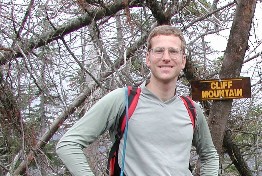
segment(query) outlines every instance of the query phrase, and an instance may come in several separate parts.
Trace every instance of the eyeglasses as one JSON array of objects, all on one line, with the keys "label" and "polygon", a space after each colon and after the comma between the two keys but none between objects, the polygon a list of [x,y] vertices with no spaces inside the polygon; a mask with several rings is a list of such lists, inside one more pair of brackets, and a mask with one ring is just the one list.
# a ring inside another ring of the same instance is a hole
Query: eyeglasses
[{"label": "eyeglasses", "polygon": [[148,51],[152,51],[152,53],[155,58],[159,58],[159,59],[163,57],[165,50],[168,50],[169,55],[171,59],[177,58],[177,57],[181,55],[182,50],[180,49],[169,47],[170,48],[158,47],[157,48],[153,48]]}]

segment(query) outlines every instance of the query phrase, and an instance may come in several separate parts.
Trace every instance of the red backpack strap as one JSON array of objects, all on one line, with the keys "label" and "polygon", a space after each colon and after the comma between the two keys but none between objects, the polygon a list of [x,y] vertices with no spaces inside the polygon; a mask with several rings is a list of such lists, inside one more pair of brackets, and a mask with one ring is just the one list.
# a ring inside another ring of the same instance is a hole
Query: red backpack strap
[{"label": "red backpack strap", "polygon": [[[141,92],[141,88],[137,87],[128,86],[128,115],[129,119],[130,119],[137,105],[139,97]],[[122,126],[119,126],[121,131],[121,136],[123,133],[125,128],[126,122],[126,113],[124,110],[119,120],[119,125],[120,125]]]},{"label": "red backpack strap", "polygon": [[[119,119],[117,130],[117,133],[115,137],[115,141],[110,150],[108,160],[108,166],[107,172],[110,176],[114,176],[118,175],[119,176],[121,170],[118,164],[118,153],[120,141],[123,135],[124,129],[125,131],[126,119],[126,113],[125,108]],[[129,119],[130,119],[137,105],[141,91],[141,88],[137,87],[128,86],[128,115]]]},{"label": "red backpack strap", "polygon": [[195,107],[193,101],[190,97],[186,96],[181,96],[181,100],[182,99],[184,104],[187,109],[189,115],[194,129],[195,129],[195,125],[196,113]]}]

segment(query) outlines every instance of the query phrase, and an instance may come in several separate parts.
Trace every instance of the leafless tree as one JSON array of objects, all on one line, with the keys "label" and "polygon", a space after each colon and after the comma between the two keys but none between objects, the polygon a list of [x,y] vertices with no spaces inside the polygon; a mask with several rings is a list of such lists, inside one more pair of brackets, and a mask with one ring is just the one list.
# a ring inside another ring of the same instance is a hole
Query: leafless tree
[{"label": "leafless tree", "polygon": [[[148,77],[149,71],[144,64],[145,43],[148,33],[152,27],[162,24],[171,24],[181,28],[187,39],[187,65],[179,81],[179,89],[182,94],[189,94],[190,80],[203,79],[236,77],[249,74],[252,82],[252,99],[229,101],[209,101],[201,102],[207,115],[214,142],[221,157],[222,175],[227,173],[233,163],[239,175],[261,175],[261,122],[261,61],[261,38],[256,30],[260,16],[254,15],[256,6],[261,6],[261,2],[253,0],[225,1],[185,0],[181,1],[173,0],[160,1],[156,0],[128,0],[114,1],[106,0],[44,1],[11,1],[3,0],[0,5],[1,34],[0,55],[0,154],[0,175],[18,175],[24,173],[28,175],[37,175],[64,174],[63,166],[57,158],[54,152],[54,146],[58,138],[98,100],[104,95],[117,87],[122,87],[126,85],[139,85]],[[103,175],[105,170],[106,156],[111,144],[107,133],[86,150],[90,153],[99,156],[90,160],[92,166],[97,175]],[[218,51],[214,48],[213,41],[220,45],[225,45],[224,50]],[[217,42],[218,38],[226,38],[224,43]],[[97,146],[103,147],[97,151]],[[225,35],[224,31],[231,31]]]}]

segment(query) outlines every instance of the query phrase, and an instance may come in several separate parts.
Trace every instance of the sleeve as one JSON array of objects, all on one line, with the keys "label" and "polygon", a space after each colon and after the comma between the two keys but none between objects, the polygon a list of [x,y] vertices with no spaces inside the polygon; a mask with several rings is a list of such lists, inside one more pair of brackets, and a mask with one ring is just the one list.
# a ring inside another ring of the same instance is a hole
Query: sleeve
[{"label": "sleeve", "polygon": [[125,96],[124,92],[124,88],[120,88],[113,91],[106,95],[87,111],[84,116],[71,127],[62,137],[59,141],[56,147],[56,151],[58,155],[63,162],[66,166],[72,175],[77,176],[94,176],[87,162],[87,159],[83,151],[83,149],[94,141],[102,134],[107,130],[111,128],[111,126],[115,124],[117,116],[119,116],[124,109],[124,100]]},{"label": "sleeve", "polygon": [[200,173],[201,176],[216,176],[218,175],[219,165],[219,157],[217,153],[217,151],[213,143],[209,128],[206,120],[202,110],[195,102],[197,115],[196,120],[196,128],[194,134],[193,145],[195,146],[200,159],[201,164]]}]

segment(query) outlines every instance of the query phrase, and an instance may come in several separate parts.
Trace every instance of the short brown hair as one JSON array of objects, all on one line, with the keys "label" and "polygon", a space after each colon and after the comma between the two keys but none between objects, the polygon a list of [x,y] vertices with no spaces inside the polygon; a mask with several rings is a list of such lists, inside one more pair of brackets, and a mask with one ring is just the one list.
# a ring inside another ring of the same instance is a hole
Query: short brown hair
[{"label": "short brown hair", "polygon": [[184,53],[185,53],[186,42],[182,33],[182,31],[177,28],[170,25],[160,25],[162,26],[158,26],[154,28],[153,28],[148,37],[147,42],[147,47],[148,51],[150,50],[152,46],[151,45],[151,41],[153,37],[160,35],[172,35],[176,36],[180,38],[182,44],[181,48]]}]

